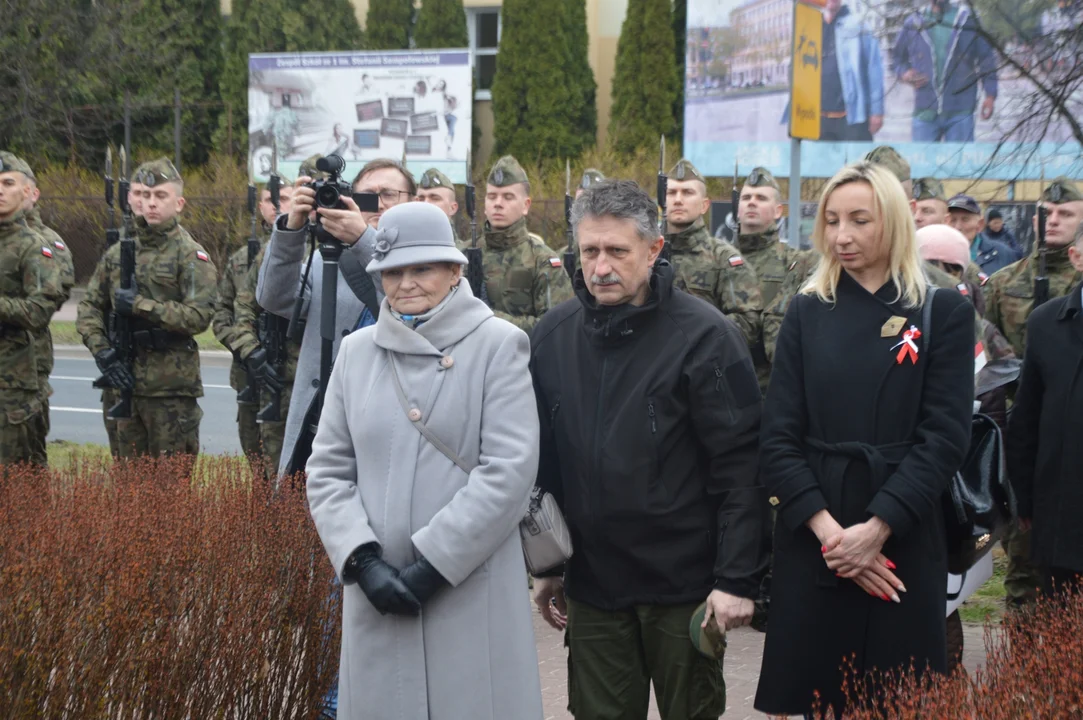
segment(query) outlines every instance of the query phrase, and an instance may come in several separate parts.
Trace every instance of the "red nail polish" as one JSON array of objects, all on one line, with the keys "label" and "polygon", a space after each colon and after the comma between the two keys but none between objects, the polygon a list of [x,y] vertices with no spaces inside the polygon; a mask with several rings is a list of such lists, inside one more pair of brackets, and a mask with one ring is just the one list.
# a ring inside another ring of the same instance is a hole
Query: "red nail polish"
[{"label": "red nail polish", "polygon": [[881,596],[882,600],[887,601],[889,600],[889,598],[886,594],[882,594]]},{"label": "red nail polish", "polygon": [[886,562],[886,566],[888,569],[895,570],[896,566],[892,561],[888,560]]},{"label": "red nail polish", "polygon": [[824,554],[826,553],[826,546],[821,546],[821,553]]}]

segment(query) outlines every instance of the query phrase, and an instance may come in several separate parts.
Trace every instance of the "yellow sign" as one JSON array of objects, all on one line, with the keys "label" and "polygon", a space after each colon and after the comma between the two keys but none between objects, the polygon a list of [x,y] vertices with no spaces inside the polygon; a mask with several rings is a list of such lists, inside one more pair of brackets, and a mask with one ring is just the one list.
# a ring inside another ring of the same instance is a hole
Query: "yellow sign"
[{"label": "yellow sign", "polygon": [[791,108],[790,137],[811,140],[819,140],[821,131],[821,101],[822,15],[819,9],[801,2],[795,2],[790,103]]}]

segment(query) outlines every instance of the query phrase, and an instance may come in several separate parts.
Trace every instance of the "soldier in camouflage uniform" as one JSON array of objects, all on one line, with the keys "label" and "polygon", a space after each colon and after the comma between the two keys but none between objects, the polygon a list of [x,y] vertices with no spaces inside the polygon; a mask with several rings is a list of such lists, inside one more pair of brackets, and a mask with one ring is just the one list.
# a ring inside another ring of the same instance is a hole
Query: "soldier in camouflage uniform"
[{"label": "soldier in camouflage uniform", "polygon": [[761,293],[755,272],[738,250],[729,243],[710,237],[703,219],[710,206],[706,188],[706,180],[688,160],[680,159],[667,175],[667,226],[665,240],[669,248],[669,262],[674,266],[676,286],[711,303],[738,325],[749,347],[753,349],[760,340],[761,316],[763,305]]},{"label": "soldier in camouflage uniform", "polygon": [[[267,323],[277,323],[283,334],[288,320],[263,311],[255,299],[259,271],[266,249],[267,235],[252,267],[247,270],[236,289],[232,346],[238,357],[264,380],[260,385],[259,409],[267,407],[277,395],[280,401],[280,420],[258,422],[259,443],[261,448],[265,475],[270,482],[276,478],[282,451],[286,420],[301,344],[285,340],[286,356],[282,375],[272,366],[263,367],[269,361],[263,333]],[[269,191],[263,190],[259,208],[269,229],[273,225],[275,214]],[[280,213],[289,213],[293,187],[288,185],[282,188],[280,198]],[[269,376],[273,376],[273,382],[266,382]]]},{"label": "soldier in camouflage uniform", "polygon": [[41,401],[42,386],[48,379],[40,374],[47,361],[38,357],[47,347],[39,341],[42,333],[48,334],[48,326],[54,312],[66,299],[64,266],[56,260],[56,248],[45,238],[30,228],[26,221],[26,208],[32,187],[30,179],[33,175],[27,163],[11,153],[0,151],[0,369],[0,465],[26,461],[44,466],[46,459],[37,445],[47,432]]},{"label": "soldier in camouflage uniform", "polygon": [[[243,402],[239,394],[248,387],[248,373],[260,371],[266,362],[266,353],[257,354],[259,343],[255,325],[242,325],[238,320],[235,304],[248,277],[250,268],[258,268],[258,258],[254,257],[249,261],[246,235],[241,248],[231,255],[219,277],[217,297],[212,325],[215,336],[233,355],[230,373],[230,385],[238,394],[237,424],[242,451],[251,460],[261,457],[261,435],[257,420],[261,398],[257,395],[248,402]],[[266,247],[275,217],[275,210],[270,200],[270,191],[262,186],[258,209],[262,217],[259,230],[260,248]],[[287,199],[293,188],[288,185],[282,190],[282,196]]]},{"label": "soldier in camouflage uniform", "polygon": [[[1083,196],[1073,181],[1065,177],[1058,177],[1044,190],[1040,199],[1047,210],[1046,239],[1046,275],[1049,281],[1049,299],[1064,295],[1079,283],[1083,277],[1070,263],[1068,251],[1083,218]],[[1018,356],[1024,356],[1026,341],[1026,321],[1034,307],[1034,284],[1039,262],[1038,245],[1036,241],[1029,256],[995,273],[984,286],[986,316],[1005,336]],[[1023,606],[1033,601],[1042,582],[1042,574],[1030,559],[1030,532],[1021,532],[1014,524],[1003,542],[1009,558],[1005,587],[1009,608]]]},{"label": "soldier in camouflage uniform", "polygon": [[455,187],[449,178],[436,168],[431,168],[425,171],[418,182],[418,200],[436,205],[449,217],[455,242],[461,244],[455,225],[454,218],[459,209]]},{"label": "soldier in camouflage uniform", "polygon": [[912,181],[912,194],[915,226],[919,229],[928,225],[939,224],[950,225],[950,215],[948,207],[946,193],[940,180],[930,177],[924,177]]},{"label": "soldier in camouflage uniform", "polygon": [[[36,183],[36,179],[32,173],[28,177],[30,192],[23,208],[27,225],[42,237],[43,245],[52,249],[54,259],[62,273],[63,299],[57,309],[68,299],[75,281],[73,259],[70,251],[58,233],[44,224],[36,205],[40,197],[40,191]],[[33,463],[43,465],[47,463],[47,436],[50,429],[49,399],[53,391],[49,381],[54,363],[53,342],[50,330],[47,326],[43,331],[34,334],[35,350],[41,390],[40,395],[43,422],[39,425],[33,439]]]},{"label": "soldier in camouflage uniform", "polygon": [[[799,250],[779,240],[778,222],[782,214],[780,188],[770,172],[760,166],[752,170],[740,193],[738,217],[740,230],[737,245],[742,257],[753,269],[758,280],[764,307],[769,306],[781,290],[788,276],[792,274],[807,276],[816,259],[814,253]],[[766,356],[761,320],[760,339],[751,350],[762,392],[766,394],[771,365]]]},{"label": "soldier in camouflage uniform", "polygon": [[[133,384],[132,418],[118,421],[117,430],[120,457],[182,453],[196,454],[199,449],[199,424],[203,414],[196,400],[203,395],[198,348],[194,336],[208,328],[213,314],[217,273],[207,253],[183,231],[176,217],[184,205],[182,177],[168,160],[162,159],[148,164],[142,176],[144,217],[135,220],[136,270],[132,289],[120,289],[120,244],[107,250],[89,282],[85,298],[79,305],[77,328],[104,375],[114,381]],[[113,312],[131,317],[134,331],[135,357],[131,372],[123,365],[106,331],[106,317]]]},{"label": "soldier in camouflage uniform", "polygon": [[[572,287],[559,256],[550,249],[543,238],[527,231],[527,216],[531,204],[529,179],[515,157],[503,156],[493,167],[487,179],[484,234],[482,245],[487,296],[495,315],[512,323],[528,332],[549,309],[573,297]],[[468,245],[460,240],[458,247],[464,250]]]}]

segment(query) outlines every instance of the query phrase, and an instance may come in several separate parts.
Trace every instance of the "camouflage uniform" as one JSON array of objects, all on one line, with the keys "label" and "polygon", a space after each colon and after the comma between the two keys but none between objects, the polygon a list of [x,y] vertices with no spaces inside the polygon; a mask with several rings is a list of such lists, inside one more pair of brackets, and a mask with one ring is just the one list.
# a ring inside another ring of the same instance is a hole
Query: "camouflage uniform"
[{"label": "camouflage uniform", "polygon": [[[1029,256],[996,272],[984,285],[986,316],[1001,332],[1010,343],[1017,356],[1024,356],[1026,341],[1026,321],[1034,307],[1034,282],[1039,262],[1038,244],[1036,241]],[[1009,606],[1020,606],[1033,601],[1043,579],[1041,572],[1030,560],[1030,532],[1021,532],[1013,525],[1003,543],[1009,558],[1005,584]],[[1046,248],[1046,275],[1049,281],[1049,299],[1064,296],[1083,279],[1083,275],[1071,265],[1068,254],[1070,244],[1059,248]],[[1083,196],[1072,181],[1064,177],[1056,179],[1043,191],[1042,201],[1056,204],[1083,200]]]},{"label": "camouflage uniform", "polygon": [[[812,255],[808,252],[798,250],[780,240],[777,225],[764,232],[752,234],[739,234],[737,244],[741,255],[754,271],[759,285],[764,308],[770,306],[781,291],[789,275],[796,273],[803,277],[808,274]],[[771,365],[766,356],[764,334],[765,318],[761,316],[760,339],[751,349],[762,393],[766,394],[770,373]],[[753,169],[745,183],[751,187],[769,186],[779,191],[778,183],[766,169],[757,167]]]},{"label": "camouflage uniform", "polygon": [[[135,380],[131,418],[116,422],[120,457],[198,452],[201,411],[195,398],[203,396],[198,348],[193,336],[207,329],[213,315],[217,273],[206,252],[184,232],[175,218],[152,228],[143,218],[136,218],[136,296],[131,317],[135,332],[135,356],[132,371]],[[89,281],[85,298],[79,305],[77,327],[88,349],[95,355],[112,347],[106,332],[106,316],[113,311],[115,292],[120,286],[120,244],[108,249]],[[151,187],[180,177],[169,161],[150,163],[151,175],[144,175],[144,182]]]},{"label": "camouflage uniform", "polygon": [[[454,183],[446,175],[436,168],[430,168],[423,173],[417,184],[418,188],[427,190],[435,188],[443,188],[451,190],[453,194],[457,195]],[[461,245],[462,241],[458,236],[457,231],[453,217],[449,216],[454,240],[457,246]]]},{"label": "camouflage uniform", "polygon": [[[560,258],[540,236],[527,232],[527,217],[522,217],[507,227],[496,230],[487,221],[484,226],[483,261],[487,295],[494,314],[529,332],[543,315],[551,308],[573,297],[571,284]],[[501,187],[527,182],[527,176],[517,161],[506,155],[495,164],[487,179],[488,184]],[[468,246],[460,240],[460,250]]]},{"label": "camouflage uniform", "polygon": [[[267,247],[264,243],[255,261],[238,286],[234,307],[234,329],[233,346],[236,353],[243,361],[263,345],[264,339],[260,335],[260,322],[287,324],[286,319],[263,311],[256,301],[256,291],[260,267]],[[280,407],[280,421],[263,421],[258,423],[259,440],[262,447],[265,476],[270,482],[276,478],[283,447],[287,412],[292,394],[292,389],[301,348],[300,344],[287,340],[285,344],[286,354],[284,373],[279,374],[283,386],[279,397]],[[270,388],[260,387],[259,409],[265,408],[276,398]]]},{"label": "camouflage uniform", "polygon": [[[55,261],[56,249],[27,225],[25,211],[18,209],[0,222],[0,369],[0,465],[24,461],[44,464],[45,458],[34,450],[35,438],[44,437],[45,429],[40,396],[43,380],[40,375],[42,344],[35,339],[47,329],[54,312],[66,299],[62,264]],[[29,178],[33,175],[26,163],[10,153],[0,151],[0,173],[18,172]]]},{"label": "camouflage uniform", "polygon": [[[230,386],[239,393],[248,386],[248,378],[238,346],[238,335],[248,331],[238,324],[235,302],[247,277],[249,269],[248,249],[246,245],[232,254],[219,278],[216,303],[212,326],[215,336],[233,355],[230,373]],[[259,409],[257,396],[253,402],[241,402],[238,397],[237,419],[239,436],[243,453],[252,459],[261,456],[259,427],[256,419]],[[270,233],[265,232],[260,245],[265,245]],[[253,257],[252,267],[258,267]]]},{"label": "camouflage uniform", "polygon": [[[43,421],[34,437],[34,463],[45,465],[47,461],[47,436],[51,426],[49,414],[49,399],[53,392],[49,380],[54,364],[53,342],[50,330],[47,326],[43,331],[34,334],[35,351],[38,368]],[[70,251],[57,233],[42,222],[39,210],[35,207],[26,213],[25,219],[28,226],[40,235],[45,246],[52,249],[54,258],[62,273],[63,298],[56,308],[57,311],[69,297],[75,281],[73,259]]]}]

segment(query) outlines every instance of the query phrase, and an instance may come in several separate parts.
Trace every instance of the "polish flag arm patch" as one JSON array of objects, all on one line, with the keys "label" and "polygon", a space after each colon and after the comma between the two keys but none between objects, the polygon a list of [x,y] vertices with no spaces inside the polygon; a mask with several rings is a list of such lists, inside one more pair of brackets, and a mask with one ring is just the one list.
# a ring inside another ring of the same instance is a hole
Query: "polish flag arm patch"
[{"label": "polish flag arm patch", "polygon": [[957,285],[957,289],[961,294],[965,296],[969,296],[969,291],[968,287],[965,283],[961,283]]},{"label": "polish flag arm patch", "polygon": [[734,267],[741,266],[744,264],[743,258],[740,256],[732,256],[728,261],[730,265]]},{"label": "polish flag arm patch", "polygon": [[562,267],[562,262],[560,258],[555,257],[551,257],[549,260],[549,264],[554,268],[558,268]]},{"label": "polish flag arm patch", "polygon": [[196,254],[197,259],[205,262],[209,262],[209,257],[207,253],[203,251],[197,251]]},{"label": "polish flag arm patch", "polygon": [[975,345],[975,376],[986,366],[987,361],[983,343],[980,342]]},{"label": "polish flag arm patch", "polygon": [[978,275],[980,281],[980,285],[983,286],[987,283],[989,279],[989,275],[985,274],[984,272],[980,272]]},{"label": "polish flag arm patch", "polygon": [[54,241],[54,244],[57,249],[62,250],[66,249],[66,247],[64,243],[60,241]]},{"label": "polish flag arm patch", "polygon": [[41,251],[42,255],[48,258],[53,258],[54,255],[52,249],[42,246]]}]

